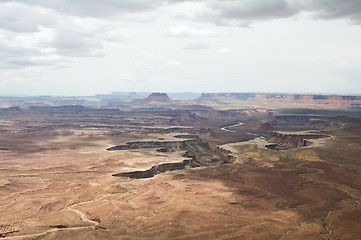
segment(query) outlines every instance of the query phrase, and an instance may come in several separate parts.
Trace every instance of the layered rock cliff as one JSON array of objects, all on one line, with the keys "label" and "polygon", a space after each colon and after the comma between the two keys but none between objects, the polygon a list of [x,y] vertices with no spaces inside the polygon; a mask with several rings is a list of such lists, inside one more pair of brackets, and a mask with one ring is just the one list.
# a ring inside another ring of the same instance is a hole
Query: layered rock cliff
[{"label": "layered rock cliff", "polygon": [[112,147],[107,149],[108,151],[137,149],[148,148],[154,148],[158,152],[167,152],[184,151],[183,157],[188,158],[181,162],[171,163],[165,163],[153,166],[149,169],[141,171],[137,171],[113,174],[113,176],[124,176],[134,178],[149,178],[159,173],[181,169],[188,167],[213,166],[221,164],[230,163],[235,161],[236,157],[232,156],[231,152],[218,147],[214,150],[212,150],[207,142],[203,142],[197,135],[179,135],[178,137],[181,139],[185,137],[192,137],[193,139],[176,140],[172,141],[144,141],[128,142],[125,144]]},{"label": "layered rock cliff", "polygon": [[274,131],[268,139],[267,139],[270,144],[265,146],[268,147],[266,148],[280,150],[294,148],[303,147],[307,146],[312,145],[312,142],[308,140],[311,139],[317,139],[319,138],[330,137],[321,132],[286,132]]},{"label": "layered rock cliff", "polygon": [[171,171],[183,169],[187,167],[194,167],[193,161],[188,159],[186,159],[181,162],[175,163],[165,163],[157,165],[154,166],[147,170],[141,171],[137,171],[121,173],[113,174],[113,176],[122,177],[126,177],[138,179],[145,178],[149,178],[153,177],[157,174],[162,173],[169,171]]}]

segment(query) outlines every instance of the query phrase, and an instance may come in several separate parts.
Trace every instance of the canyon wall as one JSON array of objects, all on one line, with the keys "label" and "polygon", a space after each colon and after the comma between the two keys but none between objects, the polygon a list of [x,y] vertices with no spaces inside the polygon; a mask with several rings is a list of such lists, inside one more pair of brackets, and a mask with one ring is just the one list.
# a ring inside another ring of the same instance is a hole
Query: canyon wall
[{"label": "canyon wall", "polygon": [[303,147],[312,145],[312,142],[307,139],[317,139],[319,138],[330,137],[320,132],[286,132],[274,131],[268,139],[267,139],[270,144],[265,146],[268,147],[266,148],[279,150]]}]

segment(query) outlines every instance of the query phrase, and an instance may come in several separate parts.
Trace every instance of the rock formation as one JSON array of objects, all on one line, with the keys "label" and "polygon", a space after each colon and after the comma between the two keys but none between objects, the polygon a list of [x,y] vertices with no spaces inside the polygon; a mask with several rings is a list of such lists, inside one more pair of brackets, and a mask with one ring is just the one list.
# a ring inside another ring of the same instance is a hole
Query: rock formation
[{"label": "rock formation", "polygon": [[267,139],[270,144],[265,146],[270,149],[281,150],[293,148],[309,146],[313,143],[307,139],[316,139],[320,138],[329,137],[321,132],[287,132],[273,131],[271,136]]},{"label": "rock formation", "polygon": [[168,93],[151,93],[148,97],[143,100],[148,101],[158,101],[163,102],[172,101],[172,99],[166,94]]},{"label": "rock formation", "polygon": [[288,107],[293,107],[324,108],[329,108],[342,107],[351,108],[355,109],[361,106],[361,96],[346,96],[340,95],[298,94],[276,94],[268,93],[270,94],[260,93],[203,93],[196,101],[201,104],[246,104],[254,104],[260,106],[267,106],[274,105]]},{"label": "rock formation", "polygon": [[126,177],[138,179],[145,178],[149,178],[153,177],[157,174],[162,173],[169,171],[171,171],[183,169],[187,167],[194,167],[193,162],[192,160],[188,159],[186,159],[181,162],[171,163],[165,163],[157,165],[154,166],[147,170],[141,171],[137,171],[121,173],[113,174],[113,176],[120,177]]}]

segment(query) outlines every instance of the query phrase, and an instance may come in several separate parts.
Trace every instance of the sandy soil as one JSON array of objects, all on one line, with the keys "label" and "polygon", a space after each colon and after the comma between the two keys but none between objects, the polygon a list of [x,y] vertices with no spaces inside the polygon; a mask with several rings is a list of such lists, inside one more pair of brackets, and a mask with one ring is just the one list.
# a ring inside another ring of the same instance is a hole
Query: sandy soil
[{"label": "sandy soil", "polygon": [[[156,164],[167,162],[178,162],[184,159],[181,152],[158,153],[153,149],[106,151],[108,147],[136,139],[152,140],[173,139],[173,134],[139,133],[122,133],[117,130],[81,129],[45,129],[29,133],[24,132],[24,125],[4,119],[0,124],[5,134],[1,134],[1,141],[5,147],[0,153],[0,239],[361,239],[361,177],[361,165],[359,158],[361,151],[361,123],[357,122],[338,130],[333,130],[330,134],[337,137],[325,142],[324,147],[305,148],[276,151],[264,148],[265,140],[258,139],[245,143],[232,143],[223,146],[238,158],[237,162],[220,166],[186,169],[163,173],[149,179],[134,179],[111,176],[115,173],[137,169],[147,169]],[[227,135],[221,142],[231,138]]]}]

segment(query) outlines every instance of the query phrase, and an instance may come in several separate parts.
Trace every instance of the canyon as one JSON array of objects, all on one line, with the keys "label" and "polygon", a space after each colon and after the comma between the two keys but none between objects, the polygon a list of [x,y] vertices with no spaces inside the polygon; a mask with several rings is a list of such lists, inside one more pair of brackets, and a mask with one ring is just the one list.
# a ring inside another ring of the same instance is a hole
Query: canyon
[{"label": "canyon", "polygon": [[203,94],[196,100],[175,100],[163,93],[153,93],[141,98],[139,93],[97,96],[100,100],[85,98],[1,98],[0,123],[0,239],[155,239],[261,239],[361,239],[361,205],[361,163],[359,157],[361,153],[361,113],[357,106],[361,99],[356,96],[336,96],[281,94]]}]

